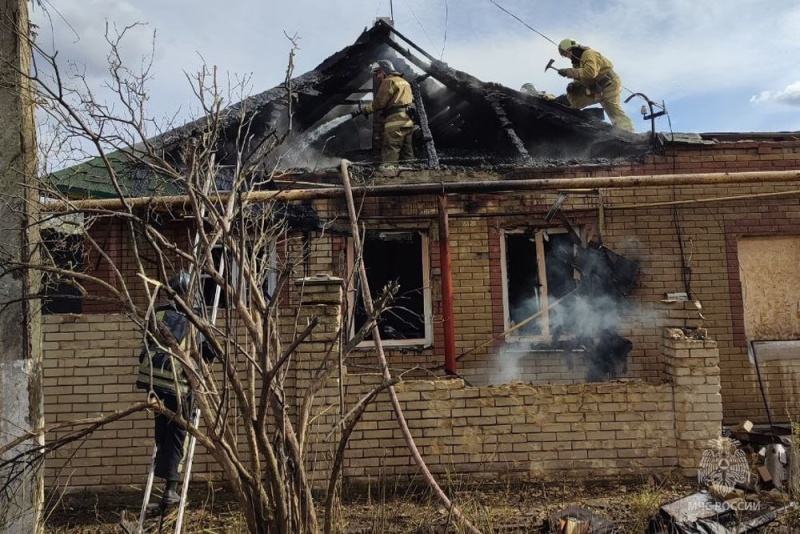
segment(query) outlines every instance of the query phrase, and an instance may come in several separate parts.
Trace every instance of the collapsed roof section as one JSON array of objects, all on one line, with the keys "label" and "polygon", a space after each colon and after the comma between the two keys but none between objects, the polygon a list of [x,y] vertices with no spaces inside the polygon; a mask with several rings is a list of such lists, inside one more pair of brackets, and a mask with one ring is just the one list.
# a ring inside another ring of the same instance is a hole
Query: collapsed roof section
[{"label": "collapsed roof section", "polygon": [[[370,64],[379,59],[389,59],[415,87],[416,101],[423,119],[423,138],[416,147],[419,167],[560,167],[565,165],[638,160],[650,150],[650,139],[611,126],[589,114],[538,96],[525,94],[495,83],[487,83],[437,60],[381,19],[359,36],[355,43],[330,56],[311,71],[225,108],[220,114],[216,162],[224,167],[248,162],[255,167],[256,175],[267,176],[276,169],[317,169],[336,166],[343,157],[355,162],[372,162],[372,123],[360,116],[350,120],[350,113],[373,95],[373,76]],[[115,197],[117,193],[100,158],[55,173],[52,177],[60,190],[72,197]],[[173,194],[180,189],[154,175],[139,158],[116,152],[110,159],[124,195],[133,196]],[[206,116],[151,139],[150,143],[180,168],[185,147],[202,136],[209,123]]]},{"label": "collapsed roof section", "polygon": [[[267,145],[280,144],[263,163],[269,168],[308,167],[326,166],[326,158],[346,158],[356,161],[370,160],[372,135],[371,123],[360,117],[350,120],[349,115],[372,92],[373,76],[369,64],[379,59],[388,59],[419,89],[418,93],[430,133],[422,152],[436,151],[436,159],[429,153],[418,154],[422,165],[436,160],[445,165],[492,166],[504,163],[523,166],[620,158],[638,158],[649,150],[649,140],[644,136],[632,134],[595,119],[591,115],[538,96],[524,94],[494,83],[485,83],[434,58],[380,19],[374,26],[364,31],[354,43],[329,57],[313,70],[277,87],[234,104],[225,110],[220,162],[231,160],[243,149],[246,158],[262,158]],[[169,132],[161,139],[168,145],[197,133],[206,123],[201,120]],[[250,120],[248,145],[241,147],[239,124],[244,113]],[[290,102],[287,86],[293,94]]]}]

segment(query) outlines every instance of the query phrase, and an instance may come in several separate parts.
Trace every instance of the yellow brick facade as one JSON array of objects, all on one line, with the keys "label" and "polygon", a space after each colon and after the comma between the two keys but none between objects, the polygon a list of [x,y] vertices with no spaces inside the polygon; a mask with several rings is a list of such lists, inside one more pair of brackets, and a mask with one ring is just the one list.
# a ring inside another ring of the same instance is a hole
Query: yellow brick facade
[{"label": "yellow brick facade", "polygon": [[[458,372],[465,380],[430,381],[431,371],[410,372],[398,388],[409,422],[432,469],[439,472],[492,472],[531,476],[553,471],[614,474],[675,466],[692,471],[705,440],[714,436],[722,423],[735,423],[746,418],[759,422],[766,420],[754,369],[747,356],[736,244],[742,236],[800,235],[800,203],[796,182],[619,188],[572,193],[563,207],[571,220],[617,253],[640,261],[641,274],[619,332],[634,343],[626,371],[620,382],[584,384],[584,354],[530,353],[519,356],[520,382],[502,386],[489,385],[501,366],[494,358],[501,341],[472,352],[458,362]],[[457,355],[471,350],[503,332],[499,242],[503,229],[547,226],[543,219],[557,197],[557,191],[524,192],[451,195],[449,205]],[[90,312],[82,316],[50,316],[43,320],[47,422],[59,422],[120,408],[143,397],[132,387],[140,336],[123,315]],[[568,169],[517,169],[509,179],[800,169],[800,143],[786,141],[692,146],[671,145],[663,156],[649,156],[642,164]],[[68,457],[66,451],[48,464],[48,478],[69,477],[72,486],[141,484],[146,471],[151,437],[150,418],[141,414],[104,429]],[[424,230],[429,236],[430,280],[433,308],[433,344],[411,350],[386,349],[390,364],[395,369],[434,368],[443,364],[441,287],[435,195],[364,199],[361,222],[371,229],[400,228]],[[347,451],[346,476],[355,477],[414,472],[384,395],[364,416]],[[793,386],[800,364],[770,360],[761,369],[775,420],[796,420],[800,410]],[[303,275],[327,274],[347,279],[347,237],[329,232],[311,238]],[[346,406],[377,384],[377,363],[372,349],[358,349],[349,359],[344,381]],[[711,342],[679,347],[664,336],[664,327],[705,327]],[[324,221],[345,212],[341,199],[313,202]],[[431,174],[426,181],[484,179],[485,175],[449,170]],[[685,302],[663,302],[665,293],[686,291],[687,277],[691,293],[702,305],[702,311]],[[322,344],[311,341],[301,349],[307,366],[313,364]],[[211,475],[218,471],[202,453],[196,465],[198,474]],[[339,407],[338,386],[317,401]],[[319,420],[319,431],[326,435],[336,413]],[[300,239],[292,241],[287,254],[299,254],[304,246]],[[298,293],[290,291],[288,303],[299,305]],[[330,452],[330,443],[321,446],[320,454]]]}]

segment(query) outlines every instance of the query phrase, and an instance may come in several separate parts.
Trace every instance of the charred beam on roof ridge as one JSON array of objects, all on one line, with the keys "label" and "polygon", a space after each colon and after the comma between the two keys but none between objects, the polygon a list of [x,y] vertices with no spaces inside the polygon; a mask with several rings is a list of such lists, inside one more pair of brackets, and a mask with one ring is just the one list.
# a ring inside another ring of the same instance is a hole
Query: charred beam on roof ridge
[{"label": "charred beam on roof ridge", "polygon": [[440,164],[427,118],[427,114],[425,108],[419,83],[411,83],[416,109],[422,133],[428,161],[428,166],[432,169],[438,169]]},{"label": "charred beam on roof ridge", "polygon": [[530,163],[532,159],[519,136],[515,131],[513,123],[509,118],[499,99],[496,95],[488,95],[487,100],[489,101],[501,128],[506,135],[511,144],[526,163]]},{"label": "charred beam on roof ridge", "polygon": [[434,57],[397,30],[397,29],[383,21],[380,20],[376,23],[375,27],[383,26],[387,31],[392,33],[398,36],[412,47],[418,51],[424,56],[431,61],[437,61]]}]

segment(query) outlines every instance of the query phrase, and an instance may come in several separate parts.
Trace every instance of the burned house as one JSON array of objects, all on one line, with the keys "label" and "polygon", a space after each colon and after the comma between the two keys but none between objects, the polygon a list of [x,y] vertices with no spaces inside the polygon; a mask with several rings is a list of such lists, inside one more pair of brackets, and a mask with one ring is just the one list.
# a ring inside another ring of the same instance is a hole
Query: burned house
[{"label": "burned house", "polygon": [[[301,243],[303,262],[294,276],[321,292],[351,335],[366,318],[355,288],[348,286],[355,260],[341,187],[344,158],[359,201],[369,288],[375,293],[388,282],[397,282],[396,311],[378,324],[392,368],[407,371],[398,389],[423,453],[442,472],[454,464],[464,473],[546,474],[552,471],[610,475],[681,467],[688,475],[696,468],[708,439],[742,418],[789,421],[796,413],[794,341],[798,330],[795,260],[800,251],[800,204],[795,183],[800,176],[800,133],[632,134],[557,102],[481,81],[434,59],[384,22],[379,22],[350,45],[290,82],[237,103],[226,110],[216,157],[222,167],[216,185],[224,190],[226,167],[241,157],[260,166],[258,193],[303,192],[280,208]],[[47,412],[54,421],[95,410],[86,390],[94,370],[86,363],[87,351],[106,369],[102,389],[120,404],[139,397],[132,380],[139,339],[112,303],[73,299],[70,310],[56,304],[44,322]],[[389,169],[375,165],[382,127],[379,117],[349,117],[375,89],[369,63],[389,58],[413,85],[421,121],[415,144],[417,159]],[[345,472],[353,478],[414,471],[390,419],[388,402],[380,401],[364,415],[364,427],[354,432]],[[122,485],[140,480],[148,455],[147,422],[139,418],[131,427],[111,428],[99,437],[103,457],[75,459],[98,462],[106,469],[102,482],[84,466],[72,472],[73,486]],[[114,197],[117,193],[90,163],[60,172],[55,179],[62,192],[73,197]],[[345,384],[355,399],[379,379],[371,344],[363,341],[349,359]],[[179,193],[122,160],[119,164],[129,198],[170,197]],[[179,161],[182,146],[201,130],[197,121],[165,134],[155,142]],[[119,227],[93,227],[124,265],[127,249]],[[245,145],[237,134],[242,109],[252,119]],[[87,258],[86,269],[107,269],[99,258]],[[761,358],[758,369],[747,351],[754,343]],[[211,462],[199,461],[199,472],[214,473]],[[312,363],[318,355],[311,347],[302,356]],[[334,336],[339,324],[328,325],[327,335]]]}]

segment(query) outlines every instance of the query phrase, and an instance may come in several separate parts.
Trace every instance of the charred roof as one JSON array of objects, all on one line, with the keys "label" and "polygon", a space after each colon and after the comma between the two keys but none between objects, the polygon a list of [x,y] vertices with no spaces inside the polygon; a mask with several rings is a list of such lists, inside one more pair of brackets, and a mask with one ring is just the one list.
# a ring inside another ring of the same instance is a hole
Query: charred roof
[{"label": "charred roof", "polygon": [[[220,130],[215,162],[220,165],[219,188],[230,182],[225,169],[245,161],[256,165],[256,180],[265,185],[263,177],[276,169],[293,170],[289,174],[306,176],[312,182],[326,181],[327,170],[337,166],[342,158],[368,165],[375,162],[372,153],[372,123],[362,118],[350,119],[350,113],[372,96],[374,79],[370,65],[378,59],[389,59],[418,90],[416,101],[423,109],[429,131],[428,143],[417,149],[419,160],[411,164],[415,176],[403,175],[403,181],[468,181],[478,179],[503,180],[521,168],[537,173],[579,167],[601,168],[642,161],[648,152],[664,150],[667,145],[710,145],[748,141],[759,143],[797,139],[799,132],[709,133],[693,134],[675,133],[651,135],[630,133],[595,118],[593,114],[567,107],[549,98],[523,93],[496,83],[484,82],[433,57],[381,19],[348,46],[328,57],[313,70],[224,108],[219,118]],[[71,196],[116,196],[103,162],[89,162],[55,173],[56,186]],[[167,184],[126,154],[114,153],[109,159],[119,176],[123,192],[131,196],[176,194],[181,186]],[[174,129],[150,141],[181,169],[184,150],[204,134],[208,121],[203,118]],[[246,139],[242,132],[242,123],[247,125]]]},{"label": "charred roof", "polygon": [[[376,24],[362,33],[355,42],[326,59],[313,70],[283,84],[234,104],[224,111],[220,162],[235,158],[241,147],[238,125],[244,112],[250,120],[249,141],[245,149],[247,157],[263,157],[264,146],[275,140],[281,141],[265,162],[265,166],[319,168],[343,157],[356,161],[370,161],[371,125],[361,118],[347,120],[360,101],[372,93],[373,76],[369,64],[379,59],[389,59],[410,82],[417,85],[429,128],[432,144],[441,165],[488,166],[503,164],[523,166],[555,161],[591,162],[596,159],[637,159],[649,151],[649,137],[627,132],[595,118],[593,114],[573,109],[542,97],[522,93],[495,83],[487,83],[435,59],[381,19]],[[159,141],[169,146],[200,133],[206,121],[200,120],[166,133]],[[424,166],[431,161],[430,154],[422,153],[419,165]]]}]

